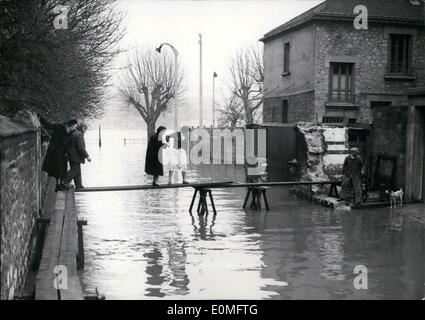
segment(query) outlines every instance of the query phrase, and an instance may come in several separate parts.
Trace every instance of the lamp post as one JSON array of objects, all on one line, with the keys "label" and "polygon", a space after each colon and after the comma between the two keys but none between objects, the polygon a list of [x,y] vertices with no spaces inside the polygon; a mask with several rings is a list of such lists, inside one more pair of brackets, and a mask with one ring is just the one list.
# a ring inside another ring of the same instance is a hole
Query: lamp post
[{"label": "lamp post", "polygon": [[212,97],[213,119],[213,128],[215,128],[215,78],[217,77],[217,73],[215,71],[213,74],[213,93]]},{"label": "lamp post", "polygon": [[174,76],[175,82],[175,87],[174,106],[175,110],[174,125],[176,132],[178,129],[178,118],[177,99],[177,91],[178,71],[178,52],[176,48],[170,44],[168,43],[161,43],[159,47],[156,48],[156,52],[160,53],[162,48],[164,45],[169,46],[172,50],[175,56]]}]

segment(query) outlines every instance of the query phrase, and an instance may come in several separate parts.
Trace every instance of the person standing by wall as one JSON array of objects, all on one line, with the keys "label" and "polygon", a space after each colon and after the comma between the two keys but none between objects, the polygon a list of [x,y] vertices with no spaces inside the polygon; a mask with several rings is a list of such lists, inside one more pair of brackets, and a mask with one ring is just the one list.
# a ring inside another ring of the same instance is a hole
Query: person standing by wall
[{"label": "person standing by wall", "polygon": [[40,122],[51,134],[49,145],[46,153],[42,167],[43,171],[47,172],[48,176],[56,178],[56,192],[66,190],[63,182],[67,169],[67,162],[65,154],[67,150],[69,142],[69,135],[76,129],[78,122],[74,119],[68,121],[68,122],[61,124],[52,123],[40,116]]},{"label": "person standing by wall", "polygon": [[80,189],[84,188],[82,184],[81,169],[81,164],[84,164],[86,158],[91,163],[91,159],[89,155],[86,150],[85,144],[84,135],[87,129],[87,124],[81,123],[76,130],[72,131],[69,147],[67,151],[68,156],[67,157],[70,165],[70,169],[65,176],[64,180],[65,189],[67,189],[70,182],[74,180],[75,185],[76,189]]},{"label": "person standing by wall", "polygon": [[361,204],[362,200],[362,196],[361,179],[363,168],[363,161],[359,154],[359,148],[350,148],[350,155],[346,157],[343,166],[342,170],[343,180],[342,186],[340,194],[340,201],[347,200],[348,194],[348,189],[352,187],[355,193],[355,204],[357,205]]}]

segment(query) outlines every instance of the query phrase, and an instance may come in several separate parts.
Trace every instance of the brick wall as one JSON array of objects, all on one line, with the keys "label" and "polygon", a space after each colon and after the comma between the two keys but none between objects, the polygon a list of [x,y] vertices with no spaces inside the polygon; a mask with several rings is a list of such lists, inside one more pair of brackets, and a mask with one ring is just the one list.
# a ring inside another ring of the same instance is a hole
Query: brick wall
[{"label": "brick wall", "polygon": [[310,122],[315,121],[314,108],[314,92],[313,91],[309,92],[296,94],[289,96],[289,102],[288,121],[289,123],[302,122]]},{"label": "brick wall", "polygon": [[311,122],[315,121],[314,106],[314,91],[300,93],[282,97],[265,99],[263,109],[263,123],[281,123],[283,118],[282,111],[282,100],[287,99],[288,101],[288,123],[305,122]]},{"label": "brick wall", "polygon": [[281,109],[282,107],[282,98],[278,97],[280,98],[269,98],[264,100],[263,107],[263,122],[266,123],[271,123],[282,122],[277,120],[278,119],[282,119]]},{"label": "brick wall", "polygon": [[42,181],[47,182],[46,177],[40,178],[41,149],[38,140],[38,134],[36,130],[11,121],[3,116],[1,122],[0,140],[1,160],[1,202],[0,206],[1,218],[1,299],[11,299],[16,295],[22,292],[30,265],[31,251],[35,244],[37,231],[36,222],[39,212],[40,196],[39,189]]}]

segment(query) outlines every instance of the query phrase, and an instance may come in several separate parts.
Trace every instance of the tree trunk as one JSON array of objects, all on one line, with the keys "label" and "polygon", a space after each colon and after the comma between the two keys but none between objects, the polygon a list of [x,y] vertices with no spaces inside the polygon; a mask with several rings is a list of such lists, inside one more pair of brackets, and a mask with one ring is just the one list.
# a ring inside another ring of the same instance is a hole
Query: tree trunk
[{"label": "tree trunk", "polygon": [[251,106],[252,102],[249,99],[249,92],[247,91],[246,90],[243,94],[243,105],[245,113],[245,117],[246,125],[254,123],[253,122],[253,111]]},{"label": "tree trunk", "polygon": [[155,134],[155,127],[156,121],[152,120],[147,122],[147,133],[148,139]]},{"label": "tree trunk", "polygon": [[250,108],[246,108],[245,112],[246,118],[246,124],[252,124],[253,122],[253,113],[251,109]]}]

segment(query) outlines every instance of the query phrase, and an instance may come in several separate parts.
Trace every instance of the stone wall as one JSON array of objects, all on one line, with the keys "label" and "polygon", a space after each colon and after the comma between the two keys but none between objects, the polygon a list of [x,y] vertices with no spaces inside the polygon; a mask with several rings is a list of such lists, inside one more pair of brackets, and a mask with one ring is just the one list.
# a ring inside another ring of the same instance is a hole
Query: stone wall
[{"label": "stone wall", "polygon": [[[383,101],[390,101],[394,105],[407,105],[407,87],[422,86],[425,81],[425,35],[424,30],[415,28],[408,28],[370,24],[368,30],[357,30],[353,27],[352,22],[334,22],[330,21],[317,24],[316,34],[315,95],[315,108],[320,122],[324,115],[335,115],[335,110],[329,110],[326,104],[329,100],[329,74],[331,62],[355,63],[354,77],[355,81],[355,103],[358,109],[353,111],[348,111],[343,108],[339,110],[348,116],[357,118],[357,122],[368,124],[372,123],[372,113],[370,109],[370,102],[374,100]],[[398,32],[413,35],[412,75],[417,79],[391,79],[387,77],[388,50],[389,34]]]},{"label": "stone wall", "polygon": [[40,195],[41,173],[40,169],[41,159],[39,136],[37,129],[20,122],[13,121],[1,116],[0,131],[1,169],[1,202],[0,206],[1,218],[1,299],[10,299],[22,292],[30,265],[31,248],[35,246],[36,236],[36,220],[39,215],[40,203]]},{"label": "stone wall", "polygon": [[[349,128],[342,126],[337,127],[318,124],[306,123],[300,123],[296,126],[304,138],[306,145],[305,151],[306,155],[304,158],[297,156],[299,174],[297,179],[306,181],[325,180],[331,180],[340,178],[343,162],[345,158],[349,153]],[[377,168],[377,164],[378,157],[383,157],[386,159],[396,159],[395,177],[392,188],[396,189],[404,187],[405,181],[406,134],[407,122],[407,107],[393,107],[383,106],[373,108],[373,113],[374,123],[371,128],[368,140],[365,157],[366,163],[366,171],[372,184],[371,188],[377,187],[374,180]],[[326,191],[316,187],[315,192]]]},{"label": "stone wall", "polygon": [[[326,126],[324,125],[308,123],[298,123],[297,128],[304,138],[306,145],[306,156],[297,159],[300,173],[299,180],[304,181],[315,181],[334,180],[340,178],[344,160],[348,153],[348,146],[347,127],[342,127]],[[322,192],[326,192],[328,188],[322,188],[318,186],[313,186],[313,192],[317,193]]]}]

